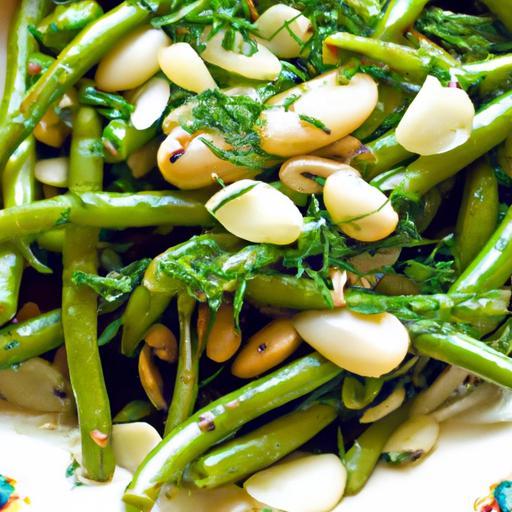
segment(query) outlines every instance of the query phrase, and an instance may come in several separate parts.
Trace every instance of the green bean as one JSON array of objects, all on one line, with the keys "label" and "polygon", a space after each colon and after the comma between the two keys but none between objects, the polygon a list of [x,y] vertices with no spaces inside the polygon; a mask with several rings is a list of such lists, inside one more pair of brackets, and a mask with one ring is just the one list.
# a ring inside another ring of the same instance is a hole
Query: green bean
[{"label": "green bean", "polygon": [[51,252],[62,253],[64,240],[64,229],[55,229],[42,233],[37,236],[37,243],[39,247],[43,249]]},{"label": "green bean", "polygon": [[415,21],[419,16],[428,2],[428,0],[390,0],[382,17],[377,24],[372,35],[373,38],[388,41],[400,41],[404,33],[409,27],[413,26]]},{"label": "green bean", "polygon": [[467,335],[456,332],[450,333],[444,333],[426,332],[413,337],[413,345],[420,354],[460,367],[484,379],[512,389],[512,358]]},{"label": "green bean", "polygon": [[199,361],[200,355],[197,344],[193,338],[190,327],[191,318],[195,308],[196,301],[189,296],[187,292],[183,292],[178,295],[178,313],[180,329],[180,339],[178,353],[179,357],[173,394],[166,421],[164,435],[168,434],[186,420],[193,412],[197,397],[198,387],[198,383]]},{"label": "green bean", "polygon": [[138,469],[123,498],[126,503],[147,511],[151,509],[162,484],[167,481],[176,481],[188,463],[200,456],[212,446],[251,420],[290,401],[305,395],[338,375],[342,370],[315,352],[295,361],[264,377],[253,381],[245,386],[219,399],[200,410],[166,436],[163,440],[146,458]]},{"label": "green bean", "polygon": [[190,471],[187,476],[196,486],[209,488],[241,480],[257,471],[269,466],[301,446],[335,420],[337,415],[335,407],[325,404],[313,404],[306,408],[298,410],[283,416],[245,435],[222,444],[212,450],[191,464]]},{"label": "green bean", "polygon": [[370,425],[368,429],[356,439],[352,447],[346,454],[344,459],[344,463],[347,470],[347,483],[345,489],[345,495],[353,495],[358,493],[365,485],[372,473],[378,461],[384,447],[388,439],[398,426],[406,420],[409,412],[409,406],[406,404],[382,419]]},{"label": "green bean", "polygon": [[358,169],[366,180],[371,180],[400,163],[413,157],[413,153],[411,153],[401,146],[396,139],[395,131],[394,129],[385,133],[381,136],[365,145],[369,152],[370,158],[365,154],[358,156],[352,160],[351,165]]},{"label": "green bean", "polygon": [[497,153],[497,160],[499,165],[508,177],[512,177],[512,135],[511,133],[499,147]]},{"label": "green bean", "polygon": [[414,219],[418,232],[422,233],[428,228],[439,210],[443,198],[438,186],[428,191],[422,198],[419,207],[419,211],[414,215]]},{"label": "green bean", "polygon": [[261,274],[256,276],[247,282],[245,296],[251,301],[263,306],[268,306],[304,310],[329,308],[317,285],[312,280],[306,279],[301,279],[290,276],[273,274]]},{"label": "green bean", "polygon": [[55,50],[59,52],[86,26],[97,19],[103,14],[103,10],[95,0],[82,0],[70,5],[57,5],[53,12],[41,21],[35,30],[38,38],[45,47]]},{"label": "green bean", "polygon": [[20,143],[29,135],[51,105],[57,100],[93,66],[98,62],[101,58],[117,41],[147,20],[151,14],[151,9],[155,10],[163,0],[147,0],[143,2],[134,2],[127,0],[103,16],[83,30],[59,55],[57,59],[39,79],[24,97],[19,108],[12,112],[5,123],[0,127],[0,169],[4,167],[7,160]]},{"label": "green bean", "polygon": [[483,247],[495,230],[497,225],[499,204],[497,180],[493,169],[487,160],[481,159],[468,169],[465,179],[463,197],[458,216],[456,230],[456,251],[459,270],[463,271]]},{"label": "green bean", "polygon": [[380,62],[401,73],[407,78],[417,82],[422,82],[428,74],[432,64],[431,59],[427,56],[422,54],[416,49],[400,44],[368,38],[351,34],[347,32],[339,32],[326,37],[324,44],[330,47],[334,47],[349,52],[354,52],[359,53],[369,58]]},{"label": "green bean", "polygon": [[423,34],[414,29],[411,25],[407,34],[407,38],[412,40],[415,46],[417,46],[419,51],[424,52],[433,58],[436,62],[441,63],[441,67],[446,69],[457,68],[460,66],[460,61],[443,48],[435,43]]},{"label": "green bean", "polygon": [[16,324],[9,325],[0,330],[0,369],[5,369],[29,359],[43,354],[59,346],[63,343],[63,334],[61,320],[61,313],[60,308]]},{"label": "green bean", "polygon": [[502,22],[509,31],[512,32],[512,0],[482,0],[483,3],[488,7],[490,11],[494,13],[498,19]]},{"label": "green bean", "polygon": [[147,129],[142,130],[138,130],[133,127],[130,122],[122,119],[114,119],[104,128],[102,139],[105,150],[105,158],[107,162],[112,163],[123,161],[127,159],[132,153],[143,146],[157,135],[159,126],[157,122]]},{"label": "green bean", "polygon": [[399,187],[400,192],[414,199],[418,198],[432,188],[455,174],[504,140],[512,128],[512,91],[509,91],[484,106],[475,116],[471,136],[467,142],[447,152],[438,155],[422,156],[415,160],[404,169],[393,170],[378,177],[375,183],[382,189],[390,189]]},{"label": "green bean", "polygon": [[49,199],[37,201],[30,204],[8,208],[0,211],[0,242],[29,235],[35,235],[69,223],[78,225],[116,229],[162,225],[209,226],[213,224],[213,220],[204,207],[205,192],[185,193],[178,191],[156,191],[136,193],[85,192],[78,194],[72,192]]},{"label": "green bean", "polygon": [[[34,139],[30,137],[24,141],[9,160],[4,170],[2,179],[4,206],[9,207],[30,202],[34,197],[34,184],[33,171],[35,164],[35,148]],[[18,305],[18,296],[24,269],[23,247],[14,242],[0,246],[0,325],[4,324],[15,315]]]},{"label": "green bean", "polygon": [[121,352],[127,356],[133,356],[138,345],[146,332],[152,324],[156,322],[168,307],[174,295],[172,294],[150,292],[146,287],[141,285],[137,287],[131,295],[122,317],[122,321],[123,327],[121,343]]},{"label": "green bean", "polygon": [[[0,108],[0,126],[5,124],[8,116],[18,109],[26,91],[27,67],[29,56],[37,47],[34,39],[27,29],[29,25],[37,24],[46,12],[49,6],[49,0],[23,0],[20,4],[9,32],[4,96]],[[4,168],[2,179],[2,191],[4,207],[8,207],[34,201],[34,184],[33,171],[35,163],[35,147],[33,138],[29,137],[20,146],[5,165],[0,166],[0,169]],[[24,261],[22,252],[13,243],[0,248],[0,283],[2,284],[0,292],[0,325],[4,324],[15,315],[18,305],[18,295],[24,268]]]},{"label": "green bean", "polygon": [[474,259],[451,287],[450,291],[459,291],[463,292],[484,291],[501,287],[507,282],[512,274],[512,207],[509,208],[505,217],[494,233]]},{"label": "green bean", "polygon": [[[112,477],[115,465],[111,441],[112,426],[109,401],[104,380],[97,340],[97,297],[92,289],[75,285],[72,281],[73,273],[77,271],[97,273],[97,247],[99,232],[97,228],[70,225],[66,227],[63,251],[63,279],[62,320],[71,382],[77,406],[82,448],[82,464],[85,476],[93,480],[106,481]],[[103,158],[82,151],[85,142],[100,136],[101,124],[98,115],[93,108],[81,107],[75,120],[70,158],[69,189],[96,190],[101,189],[103,178]]]},{"label": "green bean", "polygon": [[128,403],[115,415],[113,419],[113,423],[130,423],[138,421],[151,415],[155,410],[151,403],[147,401],[141,400],[135,400]]},{"label": "green bean", "polygon": [[460,78],[464,85],[469,85],[474,84],[479,82],[479,92],[484,96],[491,93],[504,84],[509,79],[512,72],[512,54],[506,54],[491,59],[487,59],[483,61],[470,62],[461,66],[460,70],[454,70],[456,76]]}]

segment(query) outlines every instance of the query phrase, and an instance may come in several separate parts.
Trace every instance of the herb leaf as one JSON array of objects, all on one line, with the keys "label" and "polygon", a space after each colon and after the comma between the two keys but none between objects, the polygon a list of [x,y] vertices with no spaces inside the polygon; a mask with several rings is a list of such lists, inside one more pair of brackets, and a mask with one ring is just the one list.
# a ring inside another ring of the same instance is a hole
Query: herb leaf
[{"label": "herb leaf", "polygon": [[72,282],[76,285],[83,285],[88,286],[101,296],[104,301],[108,303],[115,303],[126,298],[141,281],[144,273],[151,260],[149,259],[144,259],[134,262],[119,270],[110,272],[105,276],[101,276],[80,271],[75,271],[72,276]]}]

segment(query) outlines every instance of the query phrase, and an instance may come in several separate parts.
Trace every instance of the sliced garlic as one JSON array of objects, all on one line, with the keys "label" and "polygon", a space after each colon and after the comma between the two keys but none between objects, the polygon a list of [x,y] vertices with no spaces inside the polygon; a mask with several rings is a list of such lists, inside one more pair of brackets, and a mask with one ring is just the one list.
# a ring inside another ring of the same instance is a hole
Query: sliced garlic
[{"label": "sliced garlic", "polygon": [[406,150],[423,155],[432,155],[446,152],[466,142],[470,138],[475,110],[472,101],[464,90],[453,87],[443,87],[437,78],[429,75],[426,79],[422,87],[408,108],[396,129],[396,139]]},{"label": "sliced garlic", "polygon": [[384,460],[394,464],[401,464],[416,461],[428,454],[434,447],[438,439],[440,430],[438,422],[430,416],[423,415],[410,418],[405,422],[391,435],[386,444],[383,451]]},{"label": "sliced garlic", "polygon": [[67,187],[69,174],[69,158],[65,157],[55,157],[57,158],[52,158],[40,160],[35,164],[34,175],[37,180],[43,184],[58,187]]},{"label": "sliced garlic", "polygon": [[258,34],[262,38],[260,42],[277,56],[284,59],[299,57],[303,48],[303,44],[309,40],[312,34],[312,26],[310,20],[302,15],[300,11],[284,4],[275,4],[267,9],[254,23],[257,28]]},{"label": "sliced garlic", "polygon": [[367,377],[378,377],[389,372],[398,366],[406,356],[409,345],[409,336],[407,330],[394,315],[387,313],[365,315],[353,312],[345,308],[328,311],[310,311],[298,314],[294,318],[294,325],[302,338],[325,357],[346,370]]},{"label": "sliced garlic", "polygon": [[406,398],[405,390],[403,386],[399,386],[393,390],[393,392],[381,402],[365,411],[360,419],[360,423],[372,423],[386,416],[401,406]]},{"label": "sliced garlic", "polygon": [[249,50],[248,43],[243,38],[241,34],[237,32],[234,44],[234,51],[224,49],[222,43],[225,35],[225,31],[221,30],[210,39],[207,39],[205,49],[200,55],[205,61],[217,66],[230,72],[255,80],[266,80],[271,81],[276,79],[279,75],[281,71],[281,64],[279,60],[272,52],[262,45],[256,42],[257,51],[250,56],[243,53]]},{"label": "sliced garlic", "polygon": [[206,204],[208,210],[228,231],[242,239],[257,243],[270,243],[280,245],[287,245],[297,240],[303,228],[303,218],[300,212],[293,202],[285,195],[266,183],[252,180],[245,179],[234,183],[226,187],[212,196]]},{"label": "sliced garlic", "polygon": [[328,512],[336,505],[343,496],[346,480],[346,470],[339,458],[332,454],[324,454],[320,455],[312,455],[279,464],[256,473],[244,483],[244,488],[252,497],[270,507],[287,512]]},{"label": "sliced garlic", "polygon": [[160,118],[166,108],[170,95],[170,86],[166,79],[154,77],[141,87],[136,93],[133,100],[134,104],[134,110],[131,114],[131,124],[138,130],[143,130],[148,128]]},{"label": "sliced garlic", "polygon": [[162,439],[160,435],[154,427],[145,422],[133,422],[135,423],[117,424],[113,425],[112,436],[113,449],[116,461],[118,465],[134,473],[147,455]]},{"label": "sliced garlic", "polygon": [[158,55],[159,50],[169,45],[171,41],[167,35],[161,30],[147,26],[143,26],[131,32],[114,46],[101,60],[96,71],[95,80],[98,87],[103,90],[111,92],[132,89],[141,85],[154,75],[159,70]]},{"label": "sliced garlic", "polygon": [[362,179],[356,171],[352,172],[343,170],[329,176],[324,185],[323,195],[325,206],[334,223],[338,225],[339,229],[349,236],[357,240],[366,242],[377,241],[387,237],[395,230],[398,223],[399,217],[385,194]]},{"label": "sliced garlic", "polygon": [[158,59],[160,67],[167,77],[173,82],[184,89],[194,92],[199,93],[208,89],[212,89],[217,87],[215,82],[204,62],[190,44],[181,42],[159,50]]},{"label": "sliced garlic", "polygon": [[0,393],[8,402],[34,411],[51,412],[63,412],[71,410],[73,406],[72,396],[69,384],[60,372],[46,360],[39,358],[33,358],[12,369],[0,370]]}]

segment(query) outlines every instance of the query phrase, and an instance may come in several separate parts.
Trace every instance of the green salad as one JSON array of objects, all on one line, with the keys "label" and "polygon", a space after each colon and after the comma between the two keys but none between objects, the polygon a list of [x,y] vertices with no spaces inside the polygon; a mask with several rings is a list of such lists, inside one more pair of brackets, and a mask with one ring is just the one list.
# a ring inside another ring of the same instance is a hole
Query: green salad
[{"label": "green salad", "polygon": [[[0,398],[31,411],[64,413],[80,426],[81,452],[71,472],[89,481],[110,482],[117,464],[134,471],[123,497],[127,512],[152,511],[162,490],[211,490],[237,487],[247,499],[245,510],[299,512],[343,510],[342,497],[361,493],[377,464],[405,465],[420,462],[435,449],[441,422],[484,405],[494,418],[512,386],[512,335],[510,317],[512,255],[512,0],[453,2],[418,0],[231,0],[20,0],[10,27],[4,96],[0,109],[0,162],[3,204],[0,223]],[[122,425],[133,446],[143,446],[149,422],[163,437],[148,454],[116,449],[116,428]],[[212,501],[204,510],[236,510]]]}]

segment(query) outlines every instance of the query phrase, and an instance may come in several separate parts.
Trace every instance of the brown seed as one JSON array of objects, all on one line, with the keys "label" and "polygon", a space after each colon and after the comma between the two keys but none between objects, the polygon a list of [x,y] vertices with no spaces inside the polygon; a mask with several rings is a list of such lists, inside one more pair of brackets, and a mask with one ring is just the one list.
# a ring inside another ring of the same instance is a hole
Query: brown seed
[{"label": "brown seed", "polygon": [[241,333],[235,329],[233,306],[230,304],[222,304],[216,314],[214,323],[208,335],[206,350],[207,357],[212,360],[219,363],[225,362],[233,356],[239,348],[241,343]]},{"label": "brown seed", "polygon": [[293,353],[297,349],[301,342],[300,338],[292,323],[289,319],[281,318],[273,321],[250,338],[248,342],[242,349],[237,356],[232,366],[232,374],[240,378],[253,378],[265,372],[281,363]]},{"label": "brown seed", "polygon": [[162,410],[167,408],[167,404],[163,395],[163,383],[162,378],[158,369],[152,360],[151,349],[152,348],[145,344],[139,355],[138,368],[140,381],[148,397],[157,410]]},{"label": "brown seed", "polygon": [[172,363],[176,362],[178,357],[178,344],[175,336],[168,327],[160,323],[156,323],[149,328],[144,337],[145,342],[153,349],[156,356],[160,359],[167,362]]}]

